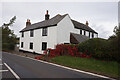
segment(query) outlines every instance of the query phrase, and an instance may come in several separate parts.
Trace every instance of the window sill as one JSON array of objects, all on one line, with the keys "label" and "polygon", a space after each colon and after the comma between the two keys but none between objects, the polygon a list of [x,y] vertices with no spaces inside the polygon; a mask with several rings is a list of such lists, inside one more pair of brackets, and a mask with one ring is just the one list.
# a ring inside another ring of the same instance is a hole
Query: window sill
[{"label": "window sill", "polygon": [[46,35],[41,35],[44,36],[48,36]]}]

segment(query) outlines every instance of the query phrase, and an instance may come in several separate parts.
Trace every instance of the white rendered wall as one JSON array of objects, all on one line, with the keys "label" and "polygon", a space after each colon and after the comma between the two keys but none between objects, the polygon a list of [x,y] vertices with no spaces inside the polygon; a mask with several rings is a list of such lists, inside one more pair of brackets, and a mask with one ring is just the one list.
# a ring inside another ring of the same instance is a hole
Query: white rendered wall
[{"label": "white rendered wall", "polygon": [[70,32],[80,34],[80,30],[79,29],[75,29],[73,23],[71,21],[69,16],[68,15],[66,16],[58,23],[57,30],[57,44],[66,43],[70,43]]},{"label": "white rendered wall", "polygon": [[98,36],[98,34],[94,33],[94,38],[97,38]]},{"label": "white rendered wall", "polygon": [[92,32],[90,32],[90,38],[92,38]]},{"label": "white rendered wall", "polygon": [[[78,29],[79,31],[82,30],[82,34],[80,35],[84,35],[84,30],[82,29]],[[80,34],[80,33],[79,32],[79,34]]]},{"label": "white rendered wall", "polygon": [[[56,44],[56,36],[57,32],[56,34],[57,29],[56,31],[57,27],[55,26],[51,27],[48,27],[48,32],[47,36],[42,36],[42,29],[43,28],[34,30],[34,37],[30,37],[30,31],[25,31],[24,33],[24,37],[20,37],[20,48],[19,49],[32,52],[35,51],[37,53],[43,54],[41,53],[43,53],[42,50],[42,42],[47,42],[47,48],[51,48],[54,49]],[[33,49],[29,49],[30,43],[31,42],[33,42]],[[22,41],[24,45],[23,44],[23,48],[21,48],[21,43]]]},{"label": "white rendered wall", "polygon": [[86,31],[86,35],[85,36],[89,37],[89,33],[90,32]]}]

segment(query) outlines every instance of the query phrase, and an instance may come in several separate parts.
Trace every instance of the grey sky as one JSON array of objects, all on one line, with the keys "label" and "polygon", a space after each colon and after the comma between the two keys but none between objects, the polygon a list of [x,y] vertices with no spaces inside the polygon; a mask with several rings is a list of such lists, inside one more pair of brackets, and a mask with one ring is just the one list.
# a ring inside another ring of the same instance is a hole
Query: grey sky
[{"label": "grey sky", "polygon": [[68,14],[69,14],[71,18],[78,21],[82,23],[85,23],[87,21],[89,22],[89,26],[98,32],[99,36],[99,37],[103,38],[107,38],[113,34],[113,30],[116,25],[118,25],[118,3],[116,2],[60,2],[62,3],[54,2],[3,2],[2,5],[2,21],[7,23],[11,17],[12,18],[13,16],[17,16],[17,19],[15,25],[11,27],[18,36],[19,36],[19,31],[25,27],[25,23],[27,19],[30,19],[32,24],[33,23],[39,22],[43,20],[44,20],[44,16],[46,12],[46,10],[49,10],[50,17],[54,17],[55,15],[60,14],[62,15],[67,13]]}]

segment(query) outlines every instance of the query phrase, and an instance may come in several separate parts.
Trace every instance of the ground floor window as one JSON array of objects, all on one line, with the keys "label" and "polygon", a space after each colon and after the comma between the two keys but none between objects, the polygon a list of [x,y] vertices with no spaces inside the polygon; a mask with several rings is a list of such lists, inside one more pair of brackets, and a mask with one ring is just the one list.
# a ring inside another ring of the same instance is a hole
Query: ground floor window
[{"label": "ground floor window", "polygon": [[42,42],[42,50],[46,50],[47,48],[47,42]]},{"label": "ground floor window", "polygon": [[21,42],[21,48],[23,48],[23,42]]},{"label": "ground floor window", "polygon": [[33,49],[33,44],[34,43],[30,42],[30,49]]}]

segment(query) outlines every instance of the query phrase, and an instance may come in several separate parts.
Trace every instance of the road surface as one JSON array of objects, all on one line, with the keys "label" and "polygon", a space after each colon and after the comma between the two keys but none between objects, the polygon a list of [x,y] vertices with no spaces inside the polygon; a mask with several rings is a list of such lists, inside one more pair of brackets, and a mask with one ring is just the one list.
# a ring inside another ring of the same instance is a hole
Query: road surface
[{"label": "road surface", "polygon": [[[2,60],[3,68],[1,69],[5,70],[9,70],[5,72],[4,71],[2,75],[4,79],[5,78],[17,78],[15,77],[20,78],[82,78],[80,79],[85,78],[93,78],[91,79],[95,78],[99,79],[102,77],[95,76],[88,74],[83,73],[76,71],[64,68],[49,64],[45,63],[35,60],[24,57],[22,57],[17,55],[9,54],[11,53],[2,52]],[[8,68],[11,68],[13,72],[12,74],[11,70]],[[6,75],[7,73],[7,77]]]}]

